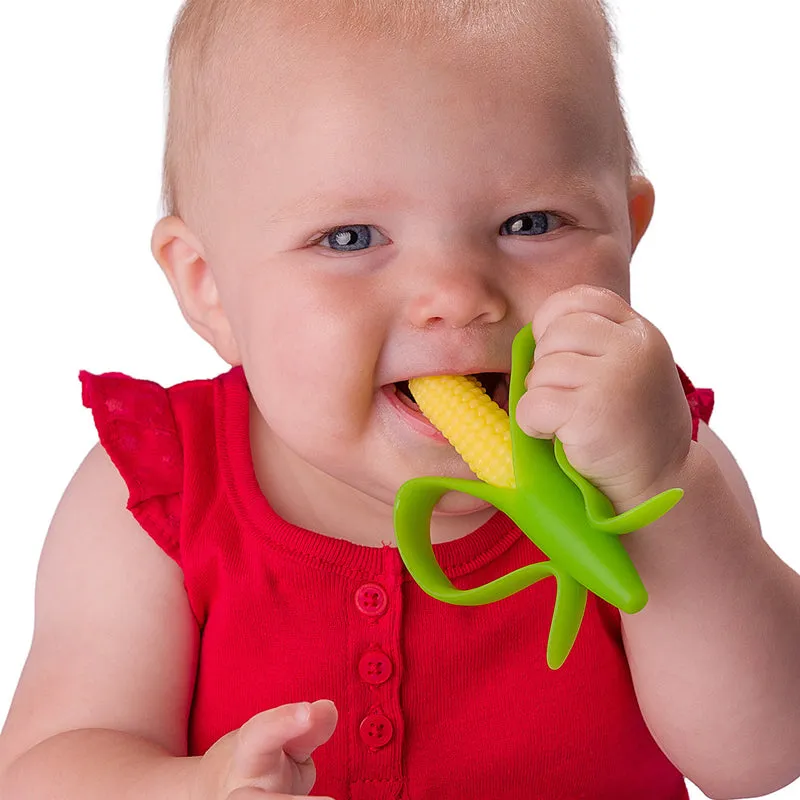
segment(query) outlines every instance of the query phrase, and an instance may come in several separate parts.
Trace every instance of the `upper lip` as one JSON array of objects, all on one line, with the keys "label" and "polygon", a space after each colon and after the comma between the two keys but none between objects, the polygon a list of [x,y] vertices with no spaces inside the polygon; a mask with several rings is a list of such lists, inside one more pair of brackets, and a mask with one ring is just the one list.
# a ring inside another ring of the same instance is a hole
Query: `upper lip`
[{"label": "upper lip", "polygon": [[388,385],[407,381],[413,378],[421,377],[445,375],[457,375],[461,376],[472,375],[477,375],[483,373],[498,373],[507,375],[510,374],[510,368],[505,365],[484,366],[471,364],[461,368],[450,366],[446,368],[430,367],[432,368],[423,368],[407,373],[402,374],[396,377],[392,377],[382,385]]}]

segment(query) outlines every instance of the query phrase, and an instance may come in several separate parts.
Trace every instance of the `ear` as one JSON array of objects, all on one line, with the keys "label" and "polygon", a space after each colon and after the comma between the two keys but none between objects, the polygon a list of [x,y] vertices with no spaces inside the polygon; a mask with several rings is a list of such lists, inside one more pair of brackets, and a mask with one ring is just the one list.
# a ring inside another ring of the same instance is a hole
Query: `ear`
[{"label": "ear", "polygon": [[203,246],[198,238],[181,219],[175,216],[162,218],[155,226],[151,241],[151,251],[167,277],[185,318],[194,331],[211,344],[222,359],[233,366],[241,363],[240,354],[227,317],[221,303],[215,277],[205,259]]},{"label": "ear", "polygon": [[650,181],[638,174],[629,178],[628,197],[628,207],[631,232],[631,240],[632,252],[635,251],[641,239],[648,228],[653,215],[655,200],[654,189]]}]

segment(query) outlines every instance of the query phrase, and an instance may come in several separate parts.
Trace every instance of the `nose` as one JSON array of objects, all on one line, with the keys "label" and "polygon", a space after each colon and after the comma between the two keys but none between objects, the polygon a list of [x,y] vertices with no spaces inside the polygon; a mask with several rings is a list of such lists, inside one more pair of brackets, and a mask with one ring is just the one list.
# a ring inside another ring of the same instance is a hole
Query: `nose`
[{"label": "nose", "polygon": [[462,252],[444,253],[434,258],[429,257],[419,264],[413,275],[411,295],[407,304],[407,316],[410,323],[416,328],[425,328],[434,325],[456,328],[466,327],[475,323],[486,324],[501,321],[508,313],[508,302],[497,281],[497,266],[490,263],[490,257]]}]

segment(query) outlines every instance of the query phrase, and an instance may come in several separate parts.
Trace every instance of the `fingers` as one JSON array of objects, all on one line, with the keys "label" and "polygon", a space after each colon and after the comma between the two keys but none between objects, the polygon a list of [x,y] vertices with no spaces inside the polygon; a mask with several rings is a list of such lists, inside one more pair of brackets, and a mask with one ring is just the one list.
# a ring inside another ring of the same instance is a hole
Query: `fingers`
[{"label": "fingers", "polygon": [[334,705],[331,701],[323,700],[311,704],[310,711],[309,726],[307,730],[284,744],[283,750],[296,764],[299,774],[300,786],[309,791],[316,781],[316,768],[311,758],[311,752],[329,740],[335,729],[338,719],[338,715]]},{"label": "fingers", "polygon": [[538,363],[544,358],[554,353],[569,352],[588,357],[600,357],[607,353],[612,342],[625,330],[617,323],[602,315],[592,312],[570,312],[551,321],[541,338],[537,340],[534,355],[534,363]]},{"label": "fingers", "polygon": [[528,391],[520,398],[517,408],[516,420],[521,430],[529,436],[544,439],[550,439],[568,423],[574,412],[575,404],[572,397],[573,391],[568,389],[559,389],[551,387],[540,387],[532,391]]},{"label": "fingers", "polygon": [[310,703],[299,703],[286,705],[257,714],[244,724],[239,731],[234,759],[237,774],[244,779],[254,779],[278,769],[283,746],[285,742],[306,732],[309,726],[310,714]]},{"label": "fingers", "polygon": [[321,700],[312,704],[309,709],[310,715],[307,729],[294,738],[286,741],[283,747],[284,752],[299,764],[306,762],[314,750],[329,740],[335,729],[338,720],[338,716],[335,705],[331,701]]},{"label": "fingers", "polygon": [[536,363],[534,367],[526,376],[525,385],[529,392],[544,387],[564,389],[577,389],[588,381],[594,373],[595,368],[594,359],[574,352],[559,352],[549,355]]},{"label": "fingers", "polygon": [[236,773],[244,780],[255,779],[280,769],[282,757],[287,744],[306,762],[315,748],[330,738],[336,723],[336,713],[330,701],[318,701],[314,704],[304,703],[290,704],[263,712],[250,719],[238,732],[236,751],[234,756]]},{"label": "fingers", "polygon": [[536,343],[533,365],[525,380],[526,389],[517,411],[518,423],[527,434],[540,438],[549,438],[571,419],[575,409],[575,398],[571,392],[598,381],[603,372],[609,369],[608,357],[612,357],[617,367],[633,358],[642,340],[648,323],[631,308],[623,298],[608,289],[583,284],[552,294],[539,308],[532,324]]},{"label": "fingers", "polygon": [[577,285],[550,295],[537,310],[532,323],[532,331],[538,348],[540,340],[544,338],[549,327],[555,320],[572,313],[591,314],[605,318],[613,323],[622,324],[636,320],[638,316],[624,299],[612,291],[602,287],[583,285]]}]

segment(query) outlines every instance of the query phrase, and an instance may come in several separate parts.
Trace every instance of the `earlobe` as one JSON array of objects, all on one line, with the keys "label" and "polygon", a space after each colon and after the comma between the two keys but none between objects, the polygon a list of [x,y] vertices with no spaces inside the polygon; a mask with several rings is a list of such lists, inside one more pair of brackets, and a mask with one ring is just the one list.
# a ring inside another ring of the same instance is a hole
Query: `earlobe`
[{"label": "earlobe", "polygon": [[631,240],[632,252],[634,252],[647,229],[653,216],[655,197],[653,185],[643,176],[635,175],[630,178],[628,193],[628,205],[631,233]]},{"label": "earlobe", "polygon": [[171,286],[184,316],[194,331],[211,344],[220,356],[229,364],[236,365],[242,363],[228,319],[221,304],[215,277],[204,257],[203,245],[182,219],[175,216],[162,218],[155,226],[151,240],[151,250],[155,259],[161,267]]}]

